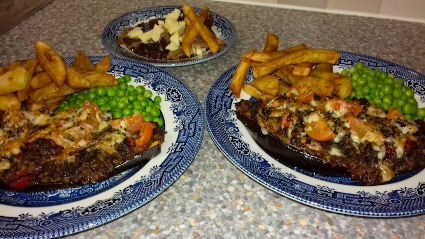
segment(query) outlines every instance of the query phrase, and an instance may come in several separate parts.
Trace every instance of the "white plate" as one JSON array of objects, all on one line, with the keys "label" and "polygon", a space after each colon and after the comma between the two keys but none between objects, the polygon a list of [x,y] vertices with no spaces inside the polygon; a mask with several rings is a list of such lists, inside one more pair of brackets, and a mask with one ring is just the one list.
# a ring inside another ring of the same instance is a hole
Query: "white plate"
[{"label": "white plate", "polygon": [[[371,186],[363,186],[357,181],[352,181],[348,178],[327,177],[322,175],[308,173],[290,168],[280,163],[262,150],[251,137],[245,127],[236,117],[234,103],[240,101],[230,92],[229,85],[236,68],[235,65],[219,77],[214,83],[207,96],[205,106],[205,115],[209,132],[219,149],[241,170],[259,183],[280,194],[302,203],[326,210],[347,214],[374,217],[394,217],[415,215],[425,213],[425,171],[421,170],[399,175],[389,182],[383,185]],[[381,59],[359,54],[347,52],[340,52],[341,56],[336,65],[342,69],[346,69],[360,61],[373,69],[378,69],[404,79],[407,86],[416,92],[416,97],[420,102],[418,107],[424,107],[425,93],[425,76],[407,68]],[[251,69],[244,83],[250,83],[253,79]],[[241,99],[250,99],[246,93],[242,92]]]},{"label": "white plate", "polygon": [[[183,82],[169,73],[149,64],[117,58],[112,58],[112,64],[109,72],[117,78],[126,75],[131,75],[133,86],[142,85],[153,92],[153,97],[158,95],[162,97],[161,110],[166,132],[166,137],[161,149],[161,153],[148,162],[144,167],[135,168],[98,184],[67,189],[34,193],[17,193],[0,190],[0,238],[42,238],[63,236],[89,229],[110,221],[128,213],[147,203],[176,181],[191,163],[200,147],[203,138],[204,128],[204,122],[201,104],[192,90]],[[91,57],[94,63],[98,62],[104,57]],[[65,58],[69,65],[74,58]]]},{"label": "white plate", "polygon": [[[156,66],[165,67],[169,67],[182,66],[200,63],[213,59],[222,55],[231,49],[237,41],[237,34],[236,29],[230,21],[222,16],[214,13],[214,25],[219,29],[217,30],[221,33],[220,40],[225,41],[225,45],[221,46],[218,52],[214,54],[208,51],[200,56],[185,59],[173,60],[163,60],[148,58],[138,55],[116,43],[123,28],[126,28],[137,25],[139,23],[147,21],[152,18],[162,18],[173,11],[177,8],[182,10],[183,6],[159,6],[157,7],[152,7],[138,10],[127,13],[111,21],[104,29],[102,33],[102,42],[106,49],[112,54],[116,56],[150,63]],[[193,8],[196,13],[198,13],[202,10],[198,8]]]}]

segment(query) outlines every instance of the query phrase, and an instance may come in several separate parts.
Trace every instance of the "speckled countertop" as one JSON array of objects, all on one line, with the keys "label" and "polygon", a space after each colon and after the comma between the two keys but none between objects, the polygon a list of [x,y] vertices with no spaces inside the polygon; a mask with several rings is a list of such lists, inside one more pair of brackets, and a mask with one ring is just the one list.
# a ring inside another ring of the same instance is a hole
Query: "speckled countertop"
[{"label": "speckled countertop", "polygon": [[[205,129],[205,136],[201,147],[191,166],[172,186],[146,205],[118,219],[90,230],[69,236],[69,238],[89,239],[108,238],[314,238],[425,238],[425,216],[390,219],[376,219],[342,215],[317,209],[295,202],[264,187],[247,176],[233,165],[218,149]],[[226,70],[237,63],[241,54],[252,48],[262,49],[267,32],[272,32],[280,36],[280,48],[288,47],[302,43],[314,48],[326,48],[361,53],[391,61],[425,74],[425,25],[417,23],[349,16],[207,1],[187,1],[192,6],[197,7],[210,6],[210,9],[226,17],[236,26],[239,36],[237,44],[227,53],[219,58],[196,65],[164,69],[178,77],[190,86],[204,105],[207,92],[214,81]],[[113,19],[129,11],[152,6],[171,5],[183,5],[185,1],[161,0],[128,1],[110,0],[72,1],[57,0],[6,33],[0,36],[0,64],[4,65],[18,59],[34,58],[34,43],[38,40],[46,41],[63,56],[74,56],[80,49],[90,55],[107,55],[100,38],[102,29]]]}]

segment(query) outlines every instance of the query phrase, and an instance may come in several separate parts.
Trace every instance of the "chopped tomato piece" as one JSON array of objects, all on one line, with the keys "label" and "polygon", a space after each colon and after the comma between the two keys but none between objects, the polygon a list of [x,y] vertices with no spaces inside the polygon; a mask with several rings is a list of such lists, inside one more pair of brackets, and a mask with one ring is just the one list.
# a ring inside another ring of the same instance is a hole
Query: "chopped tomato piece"
[{"label": "chopped tomato piece", "polygon": [[395,150],[392,148],[387,146],[386,149],[386,154],[389,155],[395,155]]},{"label": "chopped tomato piece", "polygon": [[310,102],[314,99],[314,94],[310,87],[305,85],[299,84],[295,84],[289,89],[287,93],[286,93],[288,97],[293,96],[300,102],[306,104]]},{"label": "chopped tomato piece", "polygon": [[289,118],[289,113],[285,113],[282,115],[281,124],[281,129],[285,129],[286,130],[288,129],[291,122],[288,118]]},{"label": "chopped tomato piece", "polygon": [[410,154],[414,151],[415,147],[415,142],[412,140],[408,138],[407,137],[405,144],[405,150],[406,154]]},{"label": "chopped tomato piece", "polygon": [[329,141],[334,139],[336,135],[333,132],[327,125],[325,121],[317,112],[314,112],[308,116],[305,123],[306,125],[305,131],[310,137],[318,141]]},{"label": "chopped tomato piece", "polygon": [[387,114],[386,118],[389,119],[395,119],[399,117],[402,118],[403,116],[403,114],[399,111],[396,109],[394,108],[390,110],[389,111]]},{"label": "chopped tomato piece", "polygon": [[132,132],[136,132],[141,126],[143,122],[143,115],[141,114],[137,114],[130,117],[123,119],[128,126],[127,125],[127,130]]},{"label": "chopped tomato piece", "polygon": [[363,110],[363,106],[356,104],[356,102],[346,102],[345,100],[339,99],[333,98],[335,99],[330,100],[330,104],[329,105],[334,111],[338,111],[343,110],[347,112],[347,113],[351,113],[355,116],[359,115]]},{"label": "chopped tomato piece", "polygon": [[150,122],[147,121],[142,123],[139,129],[140,131],[140,136],[137,140],[136,142],[138,146],[142,147],[149,143],[153,135],[153,130],[152,126]]},{"label": "chopped tomato piece", "polygon": [[356,134],[359,139],[368,141],[369,142],[373,142],[377,144],[378,145],[383,145],[385,138],[381,133],[368,126],[363,124],[360,120],[354,117],[351,117],[349,121],[349,126],[352,133]]}]

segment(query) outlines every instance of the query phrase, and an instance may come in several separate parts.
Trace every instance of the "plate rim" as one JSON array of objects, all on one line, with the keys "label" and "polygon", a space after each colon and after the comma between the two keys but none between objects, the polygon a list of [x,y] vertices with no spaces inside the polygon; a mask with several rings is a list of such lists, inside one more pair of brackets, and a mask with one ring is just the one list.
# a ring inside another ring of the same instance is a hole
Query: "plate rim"
[{"label": "plate rim", "polygon": [[[45,230],[38,230],[31,234],[25,233],[8,233],[2,229],[0,236],[3,238],[45,238],[65,236],[70,235],[100,226],[107,223],[124,216],[145,205],[158,196],[176,182],[190,166],[197,155],[204,139],[205,127],[205,118],[201,102],[193,90],[183,81],[176,76],[162,69],[147,63],[124,58],[115,57],[111,57],[111,66],[108,72],[110,73],[113,66],[126,68],[125,64],[129,64],[132,66],[144,66],[149,69],[149,72],[160,72],[166,79],[173,78],[178,85],[191,96],[186,99],[192,102],[198,108],[193,112],[198,112],[193,118],[192,122],[196,122],[199,129],[193,133],[192,140],[191,150],[182,155],[183,150],[179,152],[180,158],[186,157],[185,160],[180,159],[177,165],[178,169],[177,173],[171,176],[169,182],[161,183],[159,187],[155,187],[150,193],[143,198],[132,199],[128,199],[130,204],[118,209],[114,212],[109,212],[101,218],[94,218],[82,225],[80,222],[71,220],[67,222],[68,227],[57,227],[49,225]],[[53,211],[58,214],[74,210],[74,206],[72,209],[68,208],[72,203],[78,203],[81,199],[74,202],[55,205],[53,208],[48,206],[36,207],[36,211],[43,210],[47,212]],[[114,198],[95,198],[100,194],[105,192],[101,192],[82,200],[90,198],[97,201],[89,205],[92,206],[100,201],[107,200],[111,200]],[[19,218],[0,215],[0,221],[20,220]],[[116,187],[120,186],[121,182],[107,190],[114,194],[118,193]],[[138,185],[140,179],[131,181],[128,187]],[[93,59],[101,60],[104,56],[88,56],[95,62]],[[157,163],[161,164],[169,158],[171,152],[166,152],[166,156],[163,161]],[[6,205],[0,203],[0,207],[4,206],[21,208],[23,207]],[[178,124],[172,126],[167,130],[173,131]],[[31,211],[31,207],[25,207],[21,210]],[[48,216],[51,214],[43,212],[41,216]],[[65,57],[65,60],[73,59],[75,57]],[[146,169],[150,171],[156,166],[154,164],[153,168]],[[125,193],[123,188],[119,193]],[[164,148],[162,150],[170,150],[171,146],[168,149]],[[138,172],[139,172],[145,167],[141,167]],[[74,222],[79,226],[73,226]],[[177,117],[174,113],[170,114]],[[139,76],[144,73],[138,73]],[[179,139],[178,134],[176,140]],[[124,196],[122,201],[125,201]],[[131,68],[129,65],[127,68]]]},{"label": "plate rim", "polygon": [[[107,46],[107,31],[108,27],[113,26],[115,22],[124,17],[140,11],[148,11],[152,9],[165,8],[178,8],[182,9],[184,6],[174,5],[164,5],[162,6],[156,6],[148,7],[130,11],[123,14],[110,21],[103,29],[101,35],[102,44],[108,52],[116,57],[118,57],[151,64],[158,67],[173,67],[186,66],[205,62],[214,59],[223,55],[233,48],[236,43],[238,38],[238,34],[236,28],[232,22],[228,19],[221,15],[210,10],[209,12],[215,14],[219,18],[226,22],[230,25],[230,29],[234,32],[233,37],[231,37],[231,41],[226,43],[225,47],[219,52],[209,56],[202,58],[194,60],[190,60],[182,62],[165,62],[145,61],[134,58],[128,57],[117,52]],[[196,7],[192,7],[196,11],[201,11],[201,9]]]},{"label": "plate rim", "polygon": [[[230,83],[230,79],[238,65],[234,65],[219,76],[215,81],[207,95],[204,105],[205,116],[208,131],[215,144],[231,163],[235,165],[238,169],[263,186],[287,198],[315,208],[346,215],[367,217],[374,218],[390,218],[412,216],[419,215],[425,213],[425,203],[421,203],[423,209],[398,212],[377,213],[372,211],[355,211],[351,209],[332,207],[327,204],[323,204],[307,200],[304,198],[292,194],[286,190],[279,189],[276,185],[271,182],[267,182],[251,171],[236,161],[236,157],[231,151],[237,151],[237,149],[226,149],[227,145],[221,145],[218,136],[212,131],[219,127],[213,124],[218,120],[213,121],[210,117],[212,109],[210,107],[210,100],[215,96],[213,92],[216,91],[223,95],[230,94],[230,99],[226,99],[221,101],[231,100],[231,103],[226,102],[226,104],[231,104],[230,108],[225,108],[229,111],[234,111],[232,107],[236,99],[234,95],[227,89],[223,91],[221,84],[226,82]],[[425,80],[425,76],[418,72],[399,64],[376,57],[370,56],[363,54],[345,51],[335,50],[341,54],[341,55],[352,56],[369,59],[381,63],[388,64],[414,75],[422,80]],[[243,124],[237,119],[233,122],[235,115],[231,116],[224,116],[223,118],[230,117],[229,121],[223,120],[227,123],[235,123],[235,131],[238,131]],[[384,185],[372,186],[361,186],[341,185],[348,187],[361,187],[369,189],[375,187],[383,186]],[[345,65],[345,69],[348,69],[348,63],[341,63],[341,58],[336,62],[341,68],[341,65]],[[299,181],[312,186],[321,186],[316,184]],[[281,166],[293,171],[296,172],[295,170],[289,168],[278,162]],[[315,182],[321,182],[322,180],[310,177]],[[425,169],[418,173],[418,175],[425,174]],[[220,127],[221,130],[226,131],[226,127]],[[248,79],[249,75],[246,76],[245,83]],[[246,134],[241,134],[242,139]],[[240,140],[244,143],[250,145],[243,140]],[[358,195],[359,191],[352,194]],[[219,87],[220,84],[220,89],[215,89],[215,87]],[[423,185],[422,180],[419,186]],[[416,185],[409,185],[414,188]],[[372,66],[366,64],[364,66]],[[238,121],[240,125],[236,125]],[[226,132],[224,136],[228,136]],[[423,98],[421,103],[424,103]],[[271,156],[267,155],[268,157],[272,158]],[[266,153],[262,151],[261,153]],[[337,183],[329,182],[335,184]]]}]

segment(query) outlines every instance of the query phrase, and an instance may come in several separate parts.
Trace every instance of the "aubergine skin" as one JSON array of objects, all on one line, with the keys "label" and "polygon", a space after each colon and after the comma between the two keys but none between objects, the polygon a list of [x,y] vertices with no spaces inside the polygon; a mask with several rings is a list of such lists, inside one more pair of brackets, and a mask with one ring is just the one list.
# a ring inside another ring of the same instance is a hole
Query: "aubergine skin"
[{"label": "aubergine skin", "polygon": [[299,170],[331,177],[350,177],[349,170],[333,167],[322,159],[305,153],[290,145],[284,143],[275,137],[269,134],[265,135],[262,133],[261,128],[254,120],[255,116],[253,111],[251,111],[250,117],[237,111],[236,113],[237,117],[245,126],[247,130],[256,143],[268,154],[281,163],[292,168],[301,169]]}]

